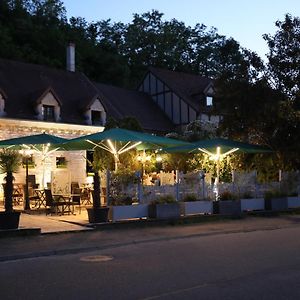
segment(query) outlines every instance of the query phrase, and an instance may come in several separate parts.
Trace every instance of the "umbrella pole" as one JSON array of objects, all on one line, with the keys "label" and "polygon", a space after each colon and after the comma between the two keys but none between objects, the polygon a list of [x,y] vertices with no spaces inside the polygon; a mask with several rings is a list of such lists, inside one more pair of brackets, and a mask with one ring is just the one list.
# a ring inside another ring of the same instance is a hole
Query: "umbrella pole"
[{"label": "umbrella pole", "polygon": [[29,157],[25,156],[25,164],[26,162],[25,166],[26,170],[25,181],[25,189],[24,193],[25,203],[24,209],[26,210],[30,210],[30,206],[29,193],[29,189],[28,172],[28,158]]}]

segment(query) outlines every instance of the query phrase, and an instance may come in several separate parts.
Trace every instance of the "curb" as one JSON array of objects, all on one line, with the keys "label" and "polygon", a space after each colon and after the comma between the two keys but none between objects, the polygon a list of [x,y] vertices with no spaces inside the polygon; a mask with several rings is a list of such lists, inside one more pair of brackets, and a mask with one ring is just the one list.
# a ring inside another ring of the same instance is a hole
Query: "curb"
[{"label": "curb", "polygon": [[154,238],[138,240],[133,240],[126,242],[109,244],[101,246],[94,246],[83,248],[75,248],[54,250],[50,250],[41,252],[22,254],[9,255],[5,256],[0,256],[0,262],[14,261],[26,259],[30,259],[46,257],[55,256],[60,256],[72,254],[76,255],[76,254],[92,252],[118,248],[133,245],[137,245],[150,243],[157,242],[169,241],[202,237],[216,236],[225,234],[229,234],[248,233],[259,231],[269,231],[281,229],[292,228],[295,226],[286,226],[280,227],[270,227],[247,229],[233,229],[199,233],[184,235],[167,237],[165,236]]},{"label": "curb", "polygon": [[28,236],[37,236],[41,234],[41,228],[17,228],[19,229],[1,230],[0,231],[0,238],[21,237]]}]

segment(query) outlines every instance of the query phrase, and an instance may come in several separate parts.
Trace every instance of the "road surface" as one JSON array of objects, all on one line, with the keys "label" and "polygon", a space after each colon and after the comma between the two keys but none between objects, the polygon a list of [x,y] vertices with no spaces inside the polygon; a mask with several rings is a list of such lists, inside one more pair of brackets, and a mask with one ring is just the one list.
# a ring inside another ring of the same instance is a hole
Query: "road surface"
[{"label": "road surface", "polygon": [[259,230],[248,232],[216,234],[147,241],[138,243],[122,244],[95,251],[80,251],[73,253],[67,251],[58,255],[37,256],[32,258],[22,258],[0,262],[0,273],[1,299],[118,299],[217,299],[300,299],[300,226],[271,230]]}]

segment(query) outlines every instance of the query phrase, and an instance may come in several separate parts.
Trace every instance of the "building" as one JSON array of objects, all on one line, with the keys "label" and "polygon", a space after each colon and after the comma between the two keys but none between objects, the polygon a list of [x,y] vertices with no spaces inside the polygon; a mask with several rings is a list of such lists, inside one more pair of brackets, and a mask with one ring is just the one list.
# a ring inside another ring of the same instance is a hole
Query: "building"
[{"label": "building", "polygon": [[[59,70],[43,66],[2,59],[0,59],[0,136],[1,140],[32,134],[45,132],[67,138],[72,138],[96,132],[103,131],[108,117],[119,119],[126,117],[133,117],[137,119],[145,131],[157,133],[167,133],[196,119],[212,122],[219,122],[219,116],[213,114],[214,100],[213,96],[214,92],[212,80],[204,77],[154,68],[150,68],[137,90],[130,90],[91,81],[87,76],[75,70],[75,46],[71,43],[67,49],[67,70]],[[40,158],[36,157],[33,172],[41,183],[42,176],[48,182],[51,178],[51,171],[63,172],[57,165],[56,161],[68,161],[68,169],[72,174],[71,181],[86,182],[84,153],[76,152],[55,152],[47,163],[47,177],[41,175]],[[24,174],[21,174],[17,181],[23,181]]]},{"label": "building", "polygon": [[165,113],[175,126],[181,127],[197,120],[205,122],[211,122],[218,125],[222,117],[218,114],[216,114],[216,102],[214,98],[214,91],[213,80],[209,78],[196,75],[150,67],[147,73],[138,88],[138,90],[148,94],[151,96],[153,102]]}]

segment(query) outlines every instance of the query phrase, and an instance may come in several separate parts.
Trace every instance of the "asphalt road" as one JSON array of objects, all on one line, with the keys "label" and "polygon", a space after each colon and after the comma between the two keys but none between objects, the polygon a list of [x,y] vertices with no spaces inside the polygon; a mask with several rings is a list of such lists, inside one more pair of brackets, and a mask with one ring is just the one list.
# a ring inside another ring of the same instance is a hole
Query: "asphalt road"
[{"label": "asphalt road", "polygon": [[300,226],[273,230],[233,233],[191,237],[132,244],[123,246],[119,245],[99,251],[21,259],[0,262],[0,291],[1,299],[135,299],[267,299],[300,299]]}]

